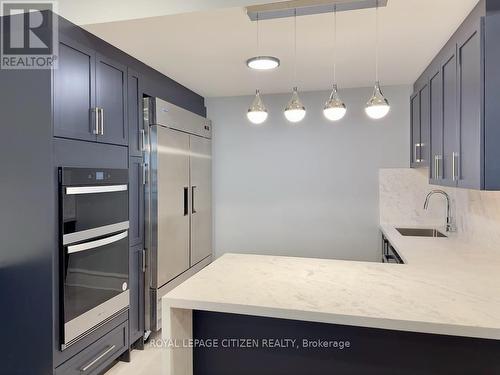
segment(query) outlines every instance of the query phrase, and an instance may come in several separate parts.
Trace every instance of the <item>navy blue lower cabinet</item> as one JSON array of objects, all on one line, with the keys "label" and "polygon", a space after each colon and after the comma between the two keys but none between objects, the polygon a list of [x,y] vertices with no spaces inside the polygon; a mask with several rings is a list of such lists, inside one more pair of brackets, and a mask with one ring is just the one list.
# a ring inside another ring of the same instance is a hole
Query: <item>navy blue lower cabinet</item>
[{"label": "navy blue lower cabinet", "polygon": [[[397,331],[309,322],[200,311],[194,311],[193,316],[193,336],[195,340],[200,340],[194,350],[194,375],[328,375],[451,375],[500,374],[500,342],[496,340],[488,340]],[[217,346],[213,347],[214,340],[217,340]]]},{"label": "navy blue lower cabinet", "polygon": [[144,274],[145,266],[144,251],[143,243],[135,246],[130,247],[129,258],[129,282],[130,298],[129,321],[130,338],[129,343],[131,345],[143,338],[144,334]]},{"label": "navy blue lower cabinet", "polygon": [[128,350],[128,328],[127,321],[114,329],[106,335],[102,337],[83,350],[74,357],[70,359],[55,370],[55,375],[79,375],[83,374],[90,375],[96,375],[101,373],[106,369],[121,355]]}]

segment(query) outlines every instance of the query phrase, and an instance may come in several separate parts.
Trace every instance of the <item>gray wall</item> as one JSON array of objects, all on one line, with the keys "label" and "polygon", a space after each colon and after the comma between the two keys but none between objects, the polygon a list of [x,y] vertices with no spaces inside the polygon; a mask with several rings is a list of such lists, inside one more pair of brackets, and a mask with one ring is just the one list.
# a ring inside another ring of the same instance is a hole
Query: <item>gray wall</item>
[{"label": "gray wall", "polygon": [[213,122],[214,248],[218,257],[226,252],[232,252],[376,261],[378,257],[379,242],[378,225],[378,168],[409,166],[409,97],[412,91],[409,86],[386,87],[384,91],[391,103],[391,111],[385,119],[378,121],[368,119],[363,108],[371,93],[371,88],[342,90],[341,94],[349,109],[345,118],[336,124],[323,119],[322,108],[329,92],[302,93],[301,97],[308,111],[305,120],[298,125],[292,126],[284,118],[283,111],[290,94],[266,95],[262,96],[270,114],[264,127],[251,127],[244,116],[253,97],[208,98],[206,102],[209,117]]}]

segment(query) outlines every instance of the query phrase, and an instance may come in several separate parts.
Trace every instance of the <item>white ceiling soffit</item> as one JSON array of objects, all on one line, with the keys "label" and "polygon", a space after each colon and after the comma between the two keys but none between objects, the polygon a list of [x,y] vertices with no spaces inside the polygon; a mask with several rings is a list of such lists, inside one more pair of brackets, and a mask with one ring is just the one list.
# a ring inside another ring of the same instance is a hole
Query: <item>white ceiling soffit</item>
[{"label": "white ceiling soffit", "polygon": [[[264,4],[270,0],[104,0],[59,0],[58,3],[59,14],[76,24],[80,25],[110,22],[127,20],[185,13],[223,8],[236,7],[243,7]],[[279,2],[285,0],[276,0],[273,2]]]},{"label": "white ceiling soffit", "polygon": [[[260,21],[261,39],[260,54],[276,56],[281,59],[281,66],[274,71],[262,72],[251,71],[245,64],[246,59],[257,54],[255,22],[250,21],[242,7],[216,10],[85,26],[90,31],[205,97],[244,95],[252,94],[256,88],[260,88],[263,94],[289,92],[293,86],[293,17]],[[380,9],[380,78],[382,85],[412,84],[479,0],[389,0],[387,7]],[[372,86],[374,81],[375,29],[375,10],[369,9],[338,13],[337,73],[339,88]],[[297,85],[301,91],[330,90],[332,82],[332,55],[333,16],[329,14],[297,17],[298,39]]]}]

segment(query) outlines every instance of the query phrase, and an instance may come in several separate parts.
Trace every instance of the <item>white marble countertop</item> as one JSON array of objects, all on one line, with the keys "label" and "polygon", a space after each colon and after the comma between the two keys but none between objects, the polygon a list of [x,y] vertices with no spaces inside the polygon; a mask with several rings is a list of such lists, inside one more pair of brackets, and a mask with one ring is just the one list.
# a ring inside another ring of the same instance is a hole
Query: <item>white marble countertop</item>
[{"label": "white marble countertop", "polygon": [[163,307],[223,312],[399,330],[495,339],[500,339],[500,252],[494,253],[467,245],[454,238],[429,238],[403,237],[390,225],[381,225],[382,230],[407,264],[393,264],[271,256],[226,254],[167,294],[163,300]]}]

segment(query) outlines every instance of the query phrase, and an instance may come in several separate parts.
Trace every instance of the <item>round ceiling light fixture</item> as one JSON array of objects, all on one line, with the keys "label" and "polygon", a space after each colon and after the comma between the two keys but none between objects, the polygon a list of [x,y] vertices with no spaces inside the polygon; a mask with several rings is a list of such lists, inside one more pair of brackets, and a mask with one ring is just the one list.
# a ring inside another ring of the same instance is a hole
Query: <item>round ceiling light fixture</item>
[{"label": "round ceiling light fixture", "polygon": [[280,61],[278,58],[271,56],[257,56],[249,59],[248,59],[246,63],[249,68],[256,70],[271,70],[276,68],[280,66]]}]

